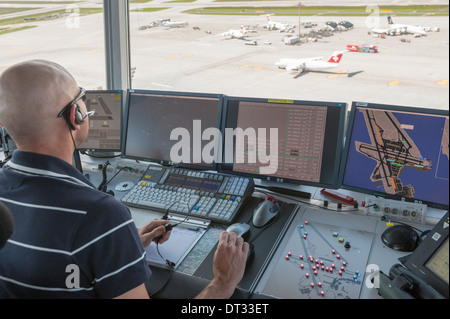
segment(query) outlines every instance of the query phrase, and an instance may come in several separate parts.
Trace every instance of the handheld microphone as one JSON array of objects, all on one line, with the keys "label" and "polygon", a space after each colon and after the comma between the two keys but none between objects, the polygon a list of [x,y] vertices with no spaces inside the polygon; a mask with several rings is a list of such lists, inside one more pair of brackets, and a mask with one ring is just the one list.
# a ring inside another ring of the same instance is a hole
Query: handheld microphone
[{"label": "handheld microphone", "polygon": [[11,214],[8,208],[1,202],[0,203],[0,249],[2,249],[6,243],[9,238],[10,238],[14,231],[13,219]]}]

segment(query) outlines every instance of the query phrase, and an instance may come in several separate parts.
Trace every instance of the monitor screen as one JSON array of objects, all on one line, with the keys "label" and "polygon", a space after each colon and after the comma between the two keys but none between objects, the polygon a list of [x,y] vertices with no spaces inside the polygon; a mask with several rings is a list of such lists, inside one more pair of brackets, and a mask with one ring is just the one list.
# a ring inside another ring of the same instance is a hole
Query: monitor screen
[{"label": "monitor screen", "polygon": [[342,171],[342,187],[344,188],[395,199],[403,199],[407,201],[419,201],[432,207],[448,209],[449,201],[449,114],[448,110],[439,110],[353,102],[349,121],[345,155]]},{"label": "monitor screen", "polygon": [[439,279],[443,281],[449,286],[449,239],[447,238],[443,244],[433,254],[430,259],[426,262],[425,266],[436,275]]},{"label": "monitor screen", "polygon": [[121,90],[93,90],[91,91],[86,91],[86,98],[85,103],[88,111],[95,111],[94,115],[90,116],[89,121],[89,133],[86,141],[79,145],[78,149],[92,151],[100,151],[121,152],[121,130],[123,99],[123,95]]},{"label": "monitor screen", "polygon": [[126,126],[122,153],[124,157],[145,160],[162,164],[196,168],[215,169],[220,146],[219,131],[220,117],[223,99],[222,95],[193,93],[134,90],[130,90],[128,94],[126,112]]},{"label": "monitor screen", "polygon": [[[420,278],[446,298],[449,298],[449,231],[450,227],[449,220],[449,215],[447,211],[442,218],[426,236],[410,256],[404,261],[404,266],[419,278]],[[427,285],[420,284],[417,290],[428,294],[427,298],[434,296],[428,290]]]},{"label": "monitor screen", "polygon": [[258,179],[279,182],[289,182],[300,184],[333,188],[337,187],[339,167],[343,143],[346,103],[340,103],[251,98],[225,97],[224,122],[222,130],[224,147],[222,170],[244,175]]}]

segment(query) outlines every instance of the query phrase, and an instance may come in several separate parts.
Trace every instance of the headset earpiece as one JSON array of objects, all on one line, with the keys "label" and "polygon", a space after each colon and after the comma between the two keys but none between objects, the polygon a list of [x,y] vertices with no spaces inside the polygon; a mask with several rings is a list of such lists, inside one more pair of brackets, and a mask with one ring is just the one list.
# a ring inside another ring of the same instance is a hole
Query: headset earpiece
[{"label": "headset earpiece", "polygon": [[[80,108],[77,104],[73,104],[75,105],[75,123],[79,125],[83,124],[86,121],[83,119],[83,115]],[[75,130],[75,128],[72,124],[70,120],[70,115],[72,107],[72,106],[68,108],[67,108],[63,114],[64,117],[71,130]]]},{"label": "headset earpiece", "polygon": [[75,123],[80,125],[84,123],[85,121],[83,117],[83,115],[79,106],[76,103],[75,114]]}]

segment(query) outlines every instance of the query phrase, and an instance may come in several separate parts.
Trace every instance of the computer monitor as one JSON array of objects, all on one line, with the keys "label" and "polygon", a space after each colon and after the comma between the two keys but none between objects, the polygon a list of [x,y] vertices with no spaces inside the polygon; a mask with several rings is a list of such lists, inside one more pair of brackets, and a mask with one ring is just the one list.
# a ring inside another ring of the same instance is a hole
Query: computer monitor
[{"label": "computer monitor", "polygon": [[436,208],[448,209],[449,201],[449,111],[358,102],[353,102],[348,125],[341,179],[343,188],[393,199],[402,199],[406,201],[418,201]]},{"label": "computer monitor", "polygon": [[121,135],[123,104],[123,92],[120,90],[87,90],[85,103],[88,111],[95,110],[95,114],[89,117],[89,132],[86,141],[79,145],[78,149],[82,151],[101,152],[121,152]]},{"label": "computer monitor", "polygon": [[226,97],[224,104],[224,119],[222,128],[224,151],[221,167],[222,171],[269,181],[336,188],[343,142],[345,118],[347,105],[343,103],[256,98]]},{"label": "computer monitor", "polygon": [[196,93],[138,90],[129,90],[126,105],[126,121],[123,139],[122,157],[149,161],[165,165],[175,165],[179,167],[206,169],[216,169],[217,157],[220,152],[220,130],[220,117],[223,100],[223,96],[219,94]]},{"label": "computer monitor", "polygon": [[449,213],[447,212],[426,237],[409,258],[405,261],[404,266],[413,272],[417,276],[421,278],[440,293],[446,298],[449,298],[449,217]]}]

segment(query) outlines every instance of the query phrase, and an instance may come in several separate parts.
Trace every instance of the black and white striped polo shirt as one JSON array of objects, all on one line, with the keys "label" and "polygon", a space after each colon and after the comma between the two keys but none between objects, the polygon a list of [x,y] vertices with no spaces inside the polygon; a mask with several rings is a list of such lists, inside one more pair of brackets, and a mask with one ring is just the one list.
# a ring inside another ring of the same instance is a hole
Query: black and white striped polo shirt
[{"label": "black and white striped polo shirt", "polygon": [[0,172],[0,199],[11,211],[14,221],[14,233],[0,253],[0,298],[111,298],[122,294],[147,281],[150,276],[150,271],[145,260],[145,252],[128,208],[109,195],[99,191],[76,169],[64,161],[55,157],[16,150],[12,158]]}]

